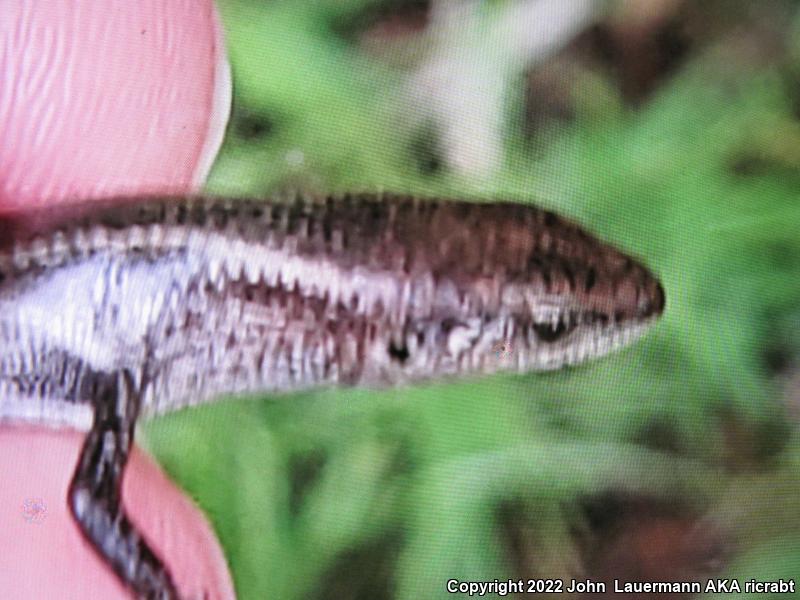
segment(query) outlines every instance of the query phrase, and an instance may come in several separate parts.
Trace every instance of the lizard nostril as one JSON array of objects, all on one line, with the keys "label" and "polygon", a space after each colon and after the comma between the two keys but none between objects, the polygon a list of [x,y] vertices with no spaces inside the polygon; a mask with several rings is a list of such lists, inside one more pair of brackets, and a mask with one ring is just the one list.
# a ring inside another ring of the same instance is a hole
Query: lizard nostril
[{"label": "lizard nostril", "polygon": [[584,285],[586,293],[590,292],[595,285],[597,276],[596,270],[592,267],[587,272],[585,281]]}]

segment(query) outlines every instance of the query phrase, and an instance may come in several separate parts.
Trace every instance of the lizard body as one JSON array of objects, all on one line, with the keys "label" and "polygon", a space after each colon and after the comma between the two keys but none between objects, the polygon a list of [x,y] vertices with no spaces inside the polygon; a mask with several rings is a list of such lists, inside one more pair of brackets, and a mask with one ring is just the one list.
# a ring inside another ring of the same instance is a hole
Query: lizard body
[{"label": "lizard body", "polygon": [[[462,375],[554,369],[605,354],[639,337],[664,309],[664,293],[656,278],[638,262],[553,213],[527,205],[433,201],[401,196],[360,194],[323,198],[298,196],[279,202],[201,198],[132,198],[0,217],[0,422],[24,421],[89,430],[70,493],[70,506],[84,532],[119,575],[140,597],[177,597],[168,573],[124,516],[119,500],[119,487],[137,419],[233,394],[290,391],[322,385],[388,386]],[[515,350],[502,356],[491,351],[500,342]]]}]

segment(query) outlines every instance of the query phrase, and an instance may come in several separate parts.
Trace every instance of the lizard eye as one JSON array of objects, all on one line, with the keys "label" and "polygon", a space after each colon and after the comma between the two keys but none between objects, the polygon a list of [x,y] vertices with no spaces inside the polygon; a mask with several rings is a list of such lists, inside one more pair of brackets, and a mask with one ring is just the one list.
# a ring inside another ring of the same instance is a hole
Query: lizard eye
[{"label": "lizard eye", "polygon": [[535,323],[532,327],[539,339],[544,342],[551,343],[556,341],[571,332],[576,327],[576,322],[568,323],[564,320],[560,320],[555,323],[551,322]]}]

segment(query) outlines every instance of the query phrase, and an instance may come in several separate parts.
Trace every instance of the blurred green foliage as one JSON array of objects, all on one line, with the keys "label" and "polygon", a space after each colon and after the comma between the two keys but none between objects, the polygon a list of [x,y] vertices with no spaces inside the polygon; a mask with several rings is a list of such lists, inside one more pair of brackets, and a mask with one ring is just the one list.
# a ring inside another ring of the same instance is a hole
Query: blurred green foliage
[{"label": "blurred green foliage", "polygon": [[[587,524],[581,501],[610,493],[659,498],[697,512],[723,534],[728,560],[720,576],[766,579],[800,574],[800,408],[791,409],[783,379],[771,375],[767,359],[774,349],[796,358],[800,344],[800,162],[796,161],[800,130],[787,83],[800,68],[796,62],[762,67],[732,64],[713,44],[693,50],[686,62],[639,107],[628,106],[607,75],[591,73],[572,87],[573,117],[524,136],[521,126],[521,80],[511,83],[502,167],[487,178],[466,178],[436,164],[435,129],[408,114],[403,94],[411,68],[365,52],[346,30],[370,4],[364,0],[307,2],[225,0],[221,5],[235,82],[235,106],[226,141],[207,188],[212,192],[255,195],[296,187],[318,191],[384,189],[431,195],[513,199],[552,207],[643,259],[663,278],[668,308],[664,319],[641,343],[605,360],[559,373],[440,384],[385,392],[335,390],[265,399],[238,399],[160,419],[146,427],[148,443],[168,471],[208,514],[225,548],[240,598],[446,598],[445,581],[580,576],[586,556],[574,532]],[[521,573],[501,515],[510,502],[524,515],[534,554]]]}]

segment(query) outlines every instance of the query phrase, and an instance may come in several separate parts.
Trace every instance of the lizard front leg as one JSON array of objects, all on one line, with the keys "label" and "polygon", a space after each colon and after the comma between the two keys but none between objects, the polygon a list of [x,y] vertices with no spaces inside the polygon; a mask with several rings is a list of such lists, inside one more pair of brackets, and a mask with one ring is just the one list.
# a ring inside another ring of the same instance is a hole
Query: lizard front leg
[{"label": "lizard front leg", "polygon": [[94,420],[81,452],[76,470],[69,488],[69,505],[73,515],[86,537],[100,555],[113,569],[117,575],[139,598],[163,600],[179,598],[170,574],[127,517],[123,508],[121,498],[122,479],[133,441],[135,423],[139,408],[139,396],[132,377],[128,371],[117,373],[97,373],[87,380],[82,391],[90,398],[94,409]]}]

